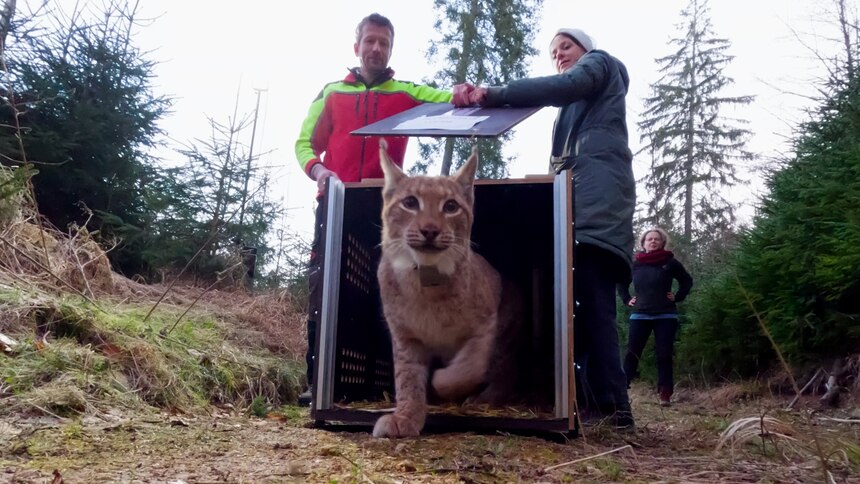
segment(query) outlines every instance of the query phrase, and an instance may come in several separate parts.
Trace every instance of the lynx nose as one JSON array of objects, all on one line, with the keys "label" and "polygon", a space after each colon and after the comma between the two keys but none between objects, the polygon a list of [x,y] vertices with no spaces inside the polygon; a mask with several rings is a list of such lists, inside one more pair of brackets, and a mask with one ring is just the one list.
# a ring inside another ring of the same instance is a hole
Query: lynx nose
[{"label": "lynx nose", "polygon": [[422,234],[427,242],[433,242],[440,233],[440,229],[435,226],[427,226],[420,229],[421,234]]}]

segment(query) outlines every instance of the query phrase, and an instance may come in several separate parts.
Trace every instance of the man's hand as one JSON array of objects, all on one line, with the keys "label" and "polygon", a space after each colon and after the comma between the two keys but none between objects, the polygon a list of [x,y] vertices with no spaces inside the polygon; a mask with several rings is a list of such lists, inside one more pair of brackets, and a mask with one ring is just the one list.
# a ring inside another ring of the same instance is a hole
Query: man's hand
[{"label": "man's hand", "polygon": [[486,100],[487,88],[483,87],[477,87],[469,83],[462,83],[464,84],[455,85],[452,89],[452,103],[458,107],[464,107],[478,105],[482,104]]},{"label": "man's hand", "polygon": [[476,89],[475,86],[469,83],[455,85],[452,89],[452,104],[458,107],[463,107],[471,105],[471,94]]},{"label": "man's hand", "polygon": [[325,180],[330,177],[338,178],[337,176],[333,171],[329,170],[321,164],[316,164],[311,170],[311,176],[316,180],[318,187],[318,191],[323,194],[325,190]]},{"label": "man's hand", "polygon": [[628,303],[627,305],[631,307],[634,307],[636,303],[636,297],[632,297]]}]

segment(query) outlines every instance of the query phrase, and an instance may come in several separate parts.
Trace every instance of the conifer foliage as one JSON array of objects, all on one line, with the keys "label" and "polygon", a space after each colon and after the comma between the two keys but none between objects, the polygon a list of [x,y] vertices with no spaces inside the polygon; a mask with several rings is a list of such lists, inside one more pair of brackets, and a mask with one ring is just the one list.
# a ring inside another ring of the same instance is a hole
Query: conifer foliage
[{"label": "conifer foliage", "polygon": [[[16,168],[15,177],[31,176],[39,212],[61,231],[72,225],[85,226],[109,252],[113,269],[126,275],[155,279],[159,274],[175,275],[188,266],[185,277],[220,278],[238,260],[256,261],[258,271],[271,260],[267,238],[281,209],[270,197],[270,171],[258,165],[259,157],[245,142],[252,118],[234,116],[225,124],[211,120],[203,129],[212,134],[209,139],[191,141],[180,153],[187,162],[184,166],[164,167],[151,154],[161,138],[158,122],[171,106],[170,98],[158,94],[153,85],[156,63],[136,45],[135,35],[148,24],[139,17],[138,4],[129,0],[112,0],[105,2],[79,2],[70,10],[61,2],[49,2],[35,14],[21,13],[9,24],[5,9],[0,14],[0,43],[4,48],[0,89],[0,164]],[[0,178],[0,202],[8,198],[8,185]],[[267,284],[274,286],[285,282],[282,276],[268,277]],[[283,249],[291,241],[283,239],[279,246]],[[295,273],[283,269],[278,266],[279,274]]]},{"label": "conifer foliage", "polygon": [[728,54],[729,40],[717,37],[712,28],[707,0],[691,0],[682,12],[681,35],[669,42],[676,49],[670,55],[656,59],[662,77],[652,85],[639,126],[645,151],[651,158],[651,169],[644,179],[647,208],[647,222],[670,228],[694,243],[707,241],[709,234],[719,233],[731,227],[735,220],[733,204],[726,198],[725,190],[739,183],[736,163],[754,158],[744,147],[751,132],[743,127],[744,121],[727,116],[726,108],[748,104],[754,99],[750,96],[729,96],[724,90],[734,82],[724,72],[733,57]]},{"label": "conifer foliage", "polygon": [[769,366],[776,358],[774,349],[764,335],[763,324],[784,356],[791,362],[800,363],[854,354],[860,344],[860,237],[860,78],[857,59],[860,35],[856,18],[846,17],[845,2],[837,1],[840,32],[845,33],[844,54],[827,64],[828,78],[817,87],[824,97],[793,142],[794,155],[773,168],[767,176],[767,193],[762,199],[752,226],[743,233],[734,257],[699,285],[690,303],[688,315],[695,323],[684,334],[679,350],[680,360],[696,374],[707,373],[749,375]]},{"label": "conifer foliage", "polygon": [[142,229],[151,220],[150,189],[159,177],[147,153],[159,131],[157,122],[170,106],[169,98],[155,94],[152,87],[153,63],[134,43],[133,37],[139,24],[136,8],[125,1],[106,2],[102,11],[94,13],[88,4],[79,4],[69,13],[56,4],[16,25],[7,38],[3,92],[5,101],[0,112],[3,128],[0,132],[0,154],[5,164],[15,166],[34,163],[38,173],[33,182],[39,209],[54,225],[63,230],[71,223],[82,225],[89,220],[90,229],[98,230],[102,240],[123,239],[122,245],[110,253],[116,267],[130,273],[138,272],[144,264],[140,256]]},{"label": "conifer foliage", "polygon": [[[427,56],[430,61],[441,61],[445,67],[438,71],[432,80],[433,84],[449,86],[467,82],[477,85],[502,85],[527,74],[527,58],[538,52],[532,47],[543,0],[435,0],[434,5],[437,15],[435,30],[443,33],[440,39],[432,41]],[[430,142],[422,142],[419,149],[423,160],[416,165],[413,172],[427,172],[434,154],[443,151],[441,174],[448,175],[452,167],[452,162],[458,164],[466,160],[472,148],[468,140],[449,138]],[[481,159],[478,176],[482,178],[502,178],[506,176],[508,159],[503,156],[502,147],[510,136],[504,135],[499,138],[480,141]]]}]

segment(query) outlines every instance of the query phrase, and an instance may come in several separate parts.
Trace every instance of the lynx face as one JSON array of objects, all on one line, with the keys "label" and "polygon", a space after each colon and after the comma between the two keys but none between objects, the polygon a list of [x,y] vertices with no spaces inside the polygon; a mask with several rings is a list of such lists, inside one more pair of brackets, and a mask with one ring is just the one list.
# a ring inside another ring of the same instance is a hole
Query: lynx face
[{"label": "lynx face", "polygon": [[443,274],[449,275],[453,273],[458,263],[468,256],[473,213],[473,186],[475,170],[477,165],[477,156],[474,152],[461,169],[452,177],[407,177],[388,157],[383,140],[380,144],[381,161],[385,176],[385,186],[383,190],[383,230],[382,241],[384,250],[397,270],[411,270],[418,266],[434,266]]}]

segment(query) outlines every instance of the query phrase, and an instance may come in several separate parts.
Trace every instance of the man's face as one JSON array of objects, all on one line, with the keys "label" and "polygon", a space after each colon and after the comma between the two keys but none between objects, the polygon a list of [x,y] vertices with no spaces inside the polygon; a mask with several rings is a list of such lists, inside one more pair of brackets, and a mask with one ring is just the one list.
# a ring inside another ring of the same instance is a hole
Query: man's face
[{"label": "man's face", "polygon": [[559,33],[552,41],[550,47],[551,58],[558,73],[560,74],[571,67],[585,54],[585,50],[578,44],[565,35]]},{"label": "man's face", "polygon": [[371,81],[387,69],[393,44],[392,33],[387,27],[381,26],[371,23],[367,23],[362,27],[360,40],[354,44],[355,55],[360,58],[362,75],[369,81]]}]

